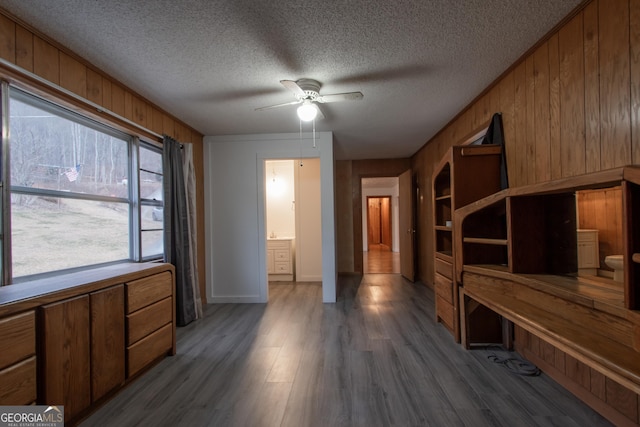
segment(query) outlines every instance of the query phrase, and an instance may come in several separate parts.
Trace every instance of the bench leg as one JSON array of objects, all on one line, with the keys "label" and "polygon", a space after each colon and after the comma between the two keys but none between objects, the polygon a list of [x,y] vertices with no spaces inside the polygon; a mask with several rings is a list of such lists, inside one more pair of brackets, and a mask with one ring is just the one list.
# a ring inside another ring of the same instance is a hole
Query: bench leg
[{"label": "bench leg", "polygon": [[467,303],[471,300],[465,296],[464,289],[463,287],[459,287],[459,311],[460,341],[462,345],[465,349],[470,349],[470,346],[468,330],[469,322],[468,310]]},{"label": "bench leg", "polygon": [[504,347],[509,351],[513,351],[513,323],[507,319],[501,316],[502,330],[502,342]]}]

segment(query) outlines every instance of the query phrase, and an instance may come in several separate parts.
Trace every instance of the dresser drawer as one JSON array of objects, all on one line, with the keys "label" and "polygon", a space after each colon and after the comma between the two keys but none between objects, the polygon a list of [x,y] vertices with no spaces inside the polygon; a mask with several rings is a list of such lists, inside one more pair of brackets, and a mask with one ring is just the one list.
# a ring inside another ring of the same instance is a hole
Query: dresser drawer
[{"label": "dresser drawer", "polygon": [[127,347],[172,321],[173,298],[169,297],[162,300],[126,316],[127,320]]},{"label": "dresser drawer", "polygon": [[126,284],[126,312],[128,314],[161,300],[173,294],[171,273],[164,272],[130,282]]},{"label": "dresser drawer", "polygon": [[173,331],[171,323],[149,335],[127,348],[127,376],[130,377],[134,375],[154,360],[166,354],[173,347]]},{"label": "dresser drawer", "polygon": [[277,249],[289,250],[290,246],[290,240],[268,240],[267,243],[267,248],[270,249],[279,250]]},{"label": "dresser drawer", "polygon": [[435,258],[435,271],[440,274],[449,279],[453,279],[453,268],[451,263],[442,260],[437,258]]},{"label": "dresser drawer", "polygon": [[0,320],[0,369],[3,369],[15,363],[25,359],[35,354],[35,311],[31,311],[6,318]]},{"label": "dresser drawer", "polygon": [[437,273],[435,275],[435,293],[446,301],[450,304],[453,304],[453,285],[451,280]]},{"label": "dresser drawer", "polygon": [[33,356],[21,362],[0,371],[0,405],[28,405],[36,401],[37,394],[36,381],[36,357]]},{"label": "dresser drawer", "polygon": [[438,318],[451,330],[453,330],[454,324],[454,318],[455,312],[453,306],[439,296],[436,296],[436,309]]},{"label": "dresser drawer", "polygon": [[281,261],[286,261],[288,262],[290,258],[290,254],[289,250],[275,250],[275,260],[276,262]]},{"label": "dresser drawer", "polygon": [[275,265],[275,274],[290,274],[291,272],[291,266],[290,262],[276,262]]}]

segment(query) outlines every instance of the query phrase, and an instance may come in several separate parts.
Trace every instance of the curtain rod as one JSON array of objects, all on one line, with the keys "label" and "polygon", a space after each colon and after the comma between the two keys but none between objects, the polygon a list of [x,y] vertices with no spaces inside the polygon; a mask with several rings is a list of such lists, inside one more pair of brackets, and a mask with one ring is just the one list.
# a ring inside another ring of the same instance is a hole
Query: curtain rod
[{"label": "curtain rod", "polygon": [[104,113],[135,128],[163,140],[163,135],[159,134],[144,127],[118,114],[72,92],[43,78],[12,63],[0,57],[0,65],[19,75],[22,75],[50,89],[60,92],[73,99],[87,105],[100,113]]}]

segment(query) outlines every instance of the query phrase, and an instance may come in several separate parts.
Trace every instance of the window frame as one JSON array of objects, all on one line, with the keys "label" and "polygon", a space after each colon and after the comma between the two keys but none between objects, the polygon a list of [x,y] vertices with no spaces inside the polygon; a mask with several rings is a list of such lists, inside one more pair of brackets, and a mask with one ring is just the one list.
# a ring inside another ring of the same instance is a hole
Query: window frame
[{"label": "window frame", "polygon": [[[158,142],[143,140],[133,133],[124,131],[106,122],[102,122],[88,116],[77,110],[73,110],[50,98],[37,95],[34,91],[12,85],[3,79],[0,88],[0,115],[2,131],[2,144],[0,148],[0,193],[0,266],[1,286],[24,282],[45,277],[52,277],[70,272],[88,270],[114,264],[160,260],[164,259],[164,253],[150,255],[142,257],[142,231],[141,211],[143,206],[164,206],[164,201],[142,199],[140,195],[140,149],[149,149],[162,155],[162,145]],[[10,120],[10,102],[12,98],[49,112],[63,118],[124,141],[127,145],[127,168],[128,172],[127,197],[107,196],[94,194],[9,185],[11,176],[10,141],[11,137]],[[129,209],[128,230],[129,239],[128,258],[106,262],[80,266],[16,277],[12,275],[11,208],[11,194],[24,194],[103,202],[127,203]],[[164,223],[160,230],[164,230]]]},{"label": "window frame", "polygon": [[[159,258],[155,255],[143,256],[142,237],[143,232],[148,231],[162,231],[162,235],[164,240],[164,181],[164,161],[161,167],[163,169],[160,173],[146,169],[143,169],[140,165],[140,150],[145,149],[156,153],[160,155],[162,160],[163,152],[161,144],[155,144],[147,141],[139,140],[137,152],[138,160],[137,174],[138,180],[138,185],[136,186],[138,193],[135,199],[139,202],[138,217],[139,225],[137,234],[138,238],[137,252],[138,260],[143,261],[149,261]],[[152,173],[151,174],[162,176],[162,191],[163,195],[162,200],[151,199],[142,197],[140,190],[141,181],[140,172]],[[159,207],[163,208],[163,219],[161,228],[144,229],[142,223],[142,211],[144,207]],[[164,241],[163,246],[164,249]]]}]

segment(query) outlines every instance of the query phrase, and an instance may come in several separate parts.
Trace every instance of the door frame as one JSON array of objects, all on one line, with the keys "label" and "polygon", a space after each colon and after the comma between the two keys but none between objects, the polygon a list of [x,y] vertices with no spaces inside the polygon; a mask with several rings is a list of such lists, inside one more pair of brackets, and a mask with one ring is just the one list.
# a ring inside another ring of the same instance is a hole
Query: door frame
[{"label": "door frame", "polygon": [[411,166],[411,161],[407,158],[403,159],[367,160],[350,161],[349,166],[350,172],[346,172],[350,175],[352,216],[351,217],[353,238],[352,245],[352,261],[353,263],[352,272],[360,274],[363,274],[363,230],[362,218],[363,214],[362,207],[362,178],[385,177],[397,177]]},{"label": "door frame", "polygon": [[399,175],[399,195],[400,249],[400,263],[401,275],[413,283],[416,277],[416,268],[417,264],[416,259],[417,235],[416,224],[416,202],[415,198],[416,192],[411,168]]}]

